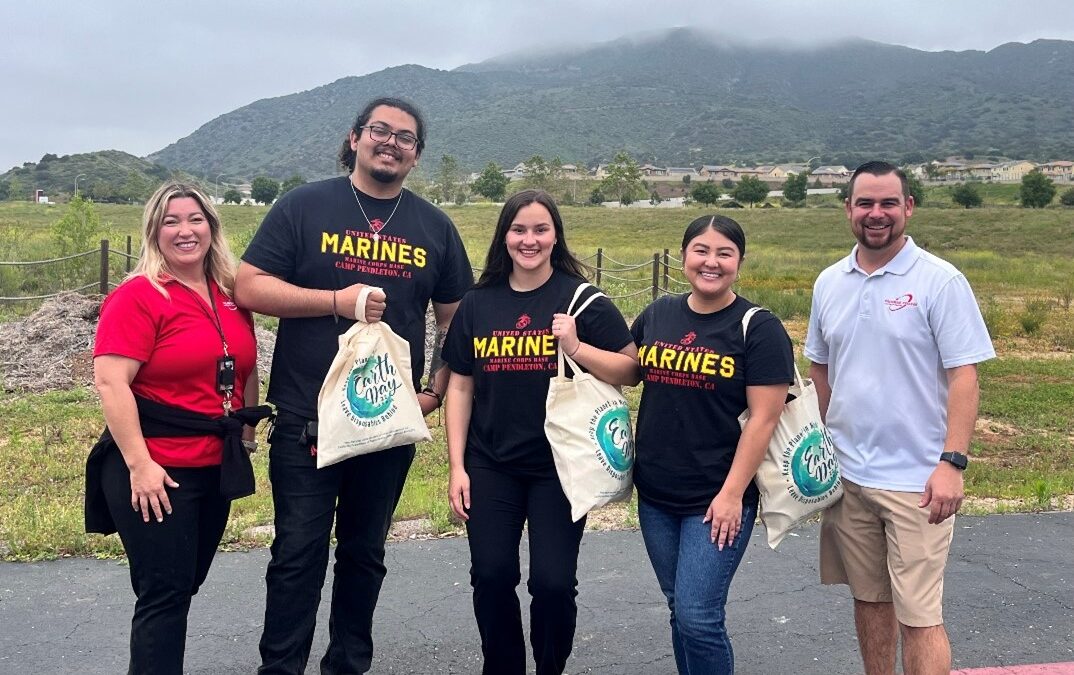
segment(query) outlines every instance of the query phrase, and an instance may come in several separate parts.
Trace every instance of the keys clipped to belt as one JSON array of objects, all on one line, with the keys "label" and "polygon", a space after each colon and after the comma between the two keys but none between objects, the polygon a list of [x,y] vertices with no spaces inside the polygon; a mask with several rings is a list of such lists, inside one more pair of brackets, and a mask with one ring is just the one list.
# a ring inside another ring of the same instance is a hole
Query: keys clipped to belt
[{"label": "keys clipped to belt", "polygon": [[300,446],[304,446],[309,448],[311,456],[316,456],[317,452],[316,448],[317,436],[317,421],[308,421],[303,427],[298,442]]}]

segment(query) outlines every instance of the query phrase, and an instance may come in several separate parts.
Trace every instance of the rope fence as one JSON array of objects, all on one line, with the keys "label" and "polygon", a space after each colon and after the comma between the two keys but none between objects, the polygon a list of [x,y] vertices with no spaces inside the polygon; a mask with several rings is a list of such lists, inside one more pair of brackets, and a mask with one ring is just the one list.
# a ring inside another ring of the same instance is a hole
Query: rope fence
[{"label": "rope fence", "polygon": [[[678,270],[679,259],[671,255],[667,249],[653,253],[651,260],[635,263],[617,260],[607,255],[601,247],[596,252],[580,260],[595,262],[587,264],[595,285],[610,282],[614,287],[607,297],[614,299],[632,298],[648,293],[653,300],[665,294],[673,293],[690,285],[671,275]],[[49,259],[30,261],[0,261],[0,269],[30,269],[98,256],[99,264],[95,280],[48,293],[34,292],[24,295],[0,295],[0,303],[46,300],[68,292],[81,292],[94,289],[101,295],[106,295],[119,284],[112,277],[130,272],[132,265],[138,258],[131,253],[132,238],[127,236],[124,251],[111,248],[109,240],[101,240],[99,249]],[[624,273],[649,270],[644,276],[628,277]],[[87,267],[81,271],[83,281],[92,274]],[[35,283],[40,281],[40,274],[27,279]],[[475,273],[480,274],[482,267],[472,267]],[[113,266],[113,256],[122,263]]]}]

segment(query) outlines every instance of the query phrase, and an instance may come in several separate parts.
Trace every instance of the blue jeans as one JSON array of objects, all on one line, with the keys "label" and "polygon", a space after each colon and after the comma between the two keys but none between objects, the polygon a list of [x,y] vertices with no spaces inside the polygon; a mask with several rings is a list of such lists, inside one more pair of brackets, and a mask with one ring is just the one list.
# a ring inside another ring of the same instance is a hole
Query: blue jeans
[{"label": "blue jeans", "polygon": [[668,602],[674,654],[679,675],[705,675],[730,674],[734,672],[733,650],[725,626],[725,606],[731,582],[749,542],[757,511],[757,501],[756,497],[743,503],[741,529],[732,544],[720,550],[711,541],[711,525],[703,522],[703,515],[681,516],[667,512],[639,498],[638,515],[646,549],[661,589]]}]

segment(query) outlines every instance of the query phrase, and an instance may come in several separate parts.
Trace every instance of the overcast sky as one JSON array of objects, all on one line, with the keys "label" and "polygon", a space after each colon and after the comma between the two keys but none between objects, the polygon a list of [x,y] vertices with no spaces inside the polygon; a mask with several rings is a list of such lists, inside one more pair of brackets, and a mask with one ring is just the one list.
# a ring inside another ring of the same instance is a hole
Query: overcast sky
[{"label": "overcast sky", "polygon": [[375,4],[359,0],[213,1],[98,0],[94,2],[4,0],[0,24],[0,173],[49,152],[60,155],[113,148],[142,156],[166,146],[214,118],[256,100],[310,89],[346,76],[361,75],[409,62],[446,70],[513,51],[584,45],[647,31],[686,25],[717,30],[748,40],[810,43],[857,37],[929,50],[988,50],[1007,42],[1051,38],[1074,40],[1074,0],[905,0],[880,3],[866,0],[724,0],[401,0]]}]

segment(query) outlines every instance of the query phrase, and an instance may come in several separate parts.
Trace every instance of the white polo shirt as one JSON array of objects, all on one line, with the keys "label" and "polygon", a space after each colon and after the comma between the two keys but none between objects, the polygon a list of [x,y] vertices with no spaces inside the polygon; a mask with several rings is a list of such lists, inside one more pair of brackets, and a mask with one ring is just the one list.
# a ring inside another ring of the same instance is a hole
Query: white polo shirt
[{"label": "white polo shirt", "polygon": [[887,265],[868,275],[856,264],[857,245],[848,257],[824,270],[815,282],[805,353],[814,363],[827,364],[832,394],[826,420],[839,454],[844,477],[862,486],[899,491],[921,492],[945,448],[948,387],[945,369],[993,359],[996,355],[975,298],[965,277],[951,264],[917,247],[909,236],[903,248]]}]

